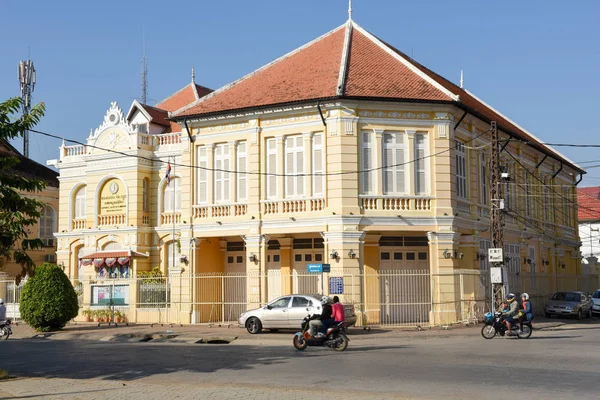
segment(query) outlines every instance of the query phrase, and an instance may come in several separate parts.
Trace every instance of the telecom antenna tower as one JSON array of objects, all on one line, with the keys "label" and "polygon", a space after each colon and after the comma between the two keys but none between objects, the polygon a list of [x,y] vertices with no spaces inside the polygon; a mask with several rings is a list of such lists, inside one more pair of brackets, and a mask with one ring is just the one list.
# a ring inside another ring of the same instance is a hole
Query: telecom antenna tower
[{"label": "telecom antenna tower", "polygon": [[147,103],[147,91],[148,87],[147,74],[148,74],[147,65],[148,59],[146,55],[145,42],[145,32],[143,35],[143,47],[142,70],[142,75],[141,73],[142,81],[142,93],[141,100],[142,104],[146,105]]},{"label": "telecom antenna tower", "polygon": [[[26,115],[29,113],[31,106],[31,99],[34,89],[36,81],[36,72],[32,60],[28,60],[26,61],[20,61],[18,68],[18,78],[20,82],[21,94],[23,101],[23,114]],[[25,157],[29,157],[29,135],[28,131],[24,131],[24,148],[23,153]]]}]

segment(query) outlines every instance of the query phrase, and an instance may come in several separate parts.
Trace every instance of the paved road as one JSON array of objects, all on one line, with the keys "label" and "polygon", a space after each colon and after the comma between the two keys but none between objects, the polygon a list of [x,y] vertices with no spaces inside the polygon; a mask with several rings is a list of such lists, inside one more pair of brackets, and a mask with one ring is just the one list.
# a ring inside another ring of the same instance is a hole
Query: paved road
[{"label": "paved road", "polygon": [[463,336],[435,337],[386,338],[385,342],[369,339],[354,340],[344,354],[320,348],[308,348],[304,353],[292,349],[290,335],[281,336],[283,340],[260,345],[244,342],[222,345],[193,345],[149,343],[104,343],[79,341],[11,340],[0,343],[0,367],[15,375],[28,378],[0,382],[0,398],[35,398],[88,399],[127,398],[132,400],[162,397],[179,398],[229,399],[238,397],[248,399],[315,399],[314,389],[324,390],[316,398],[339,397],[341,390],[348,399],[397,398],[425,399],[438,398],[516,398],[600,399],[598,366],[600,362],[600,324],[550,331],[536,331],[529,341],[510,338],[484,340],[473,330]]}]

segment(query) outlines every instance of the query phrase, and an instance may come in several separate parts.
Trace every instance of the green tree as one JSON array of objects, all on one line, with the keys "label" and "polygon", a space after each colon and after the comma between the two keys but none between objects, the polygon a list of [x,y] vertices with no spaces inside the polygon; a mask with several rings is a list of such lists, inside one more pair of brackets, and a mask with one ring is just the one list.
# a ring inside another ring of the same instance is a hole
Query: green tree
[{"label": "green tree", "polygon": [[44,263],[36,269],[36,275],[28,279],[22,290],[20,298],[20,312],[23,320],[38,331],[51,331],[63,328],[67,322],[76,317],[79,309],[77,295],[70,281],[61,268],[54,264]]},{"label": "green tree", "polygon": [[[35,264],[27,253],[30,250],[40,248],[44,245],[39,238],[29,238],[28,236],[31,232],[30,227],[36,224],[41,215],[44,204],[23,194],[42,191],[46,186],[46,181],[31,179],[19,173],[19,158],[10,156],[1,156],[0,161],[0,270],[8,261],[12,260],[21,266],[21,270],[16,278],[18,283],[24,276],[34,276]],[[26,116],[19,116],[23,102],[21,98],[12,98],[0,104],[0,142],[9,140],[22,136],[25,130],[32,129],[40,120],[44,114],[45,108],[43,103],[34,106]]]}]

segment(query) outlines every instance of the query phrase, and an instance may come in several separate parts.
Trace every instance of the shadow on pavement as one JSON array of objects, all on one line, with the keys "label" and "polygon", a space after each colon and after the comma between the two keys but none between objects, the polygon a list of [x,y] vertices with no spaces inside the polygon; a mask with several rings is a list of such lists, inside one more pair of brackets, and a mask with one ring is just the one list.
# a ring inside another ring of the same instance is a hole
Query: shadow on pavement
[{"label": "shadow on pavement", "polygon": [[67,392],[47,393],[40,395],[40,394],[22,396],[0,397],[0,400],[17,399],[21,399],[38,398],[42,395],[45,398],[53,398],[51,397],[59,398],[63,395],[83,394],[88,393],[93,393],[98,392],[107,393],[107,392],[116,389],[100,389],[96,390],[91,390],[71,392]]},{"label": "shadow on pavement", "polygon": [[543,340],[562,339],[566,339],[579,338],[583,336],[577,336],[571,335],[569,336],[532,336],[526,340]]}]

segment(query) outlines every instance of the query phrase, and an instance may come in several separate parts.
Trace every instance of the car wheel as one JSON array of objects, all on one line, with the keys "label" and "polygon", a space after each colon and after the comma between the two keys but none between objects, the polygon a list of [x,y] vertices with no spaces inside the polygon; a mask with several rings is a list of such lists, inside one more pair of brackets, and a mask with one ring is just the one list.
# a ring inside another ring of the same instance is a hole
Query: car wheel
[{"label": "car wheel", "polygon": [[262,331],[262,324],[259,319],[255,317],[251,317],[246,323],[246,327],[247,331],[251,334],[256,334]]},{"label": "car wheel", "polygon": [[591,319],[593,315],[592,314],[592,309],[590,308],[586,316],[586,317]]}]

